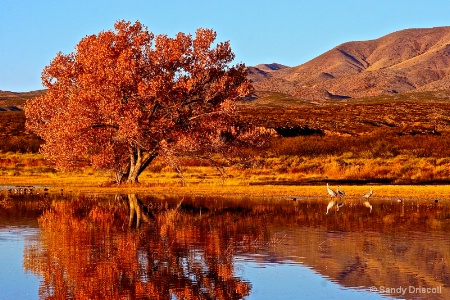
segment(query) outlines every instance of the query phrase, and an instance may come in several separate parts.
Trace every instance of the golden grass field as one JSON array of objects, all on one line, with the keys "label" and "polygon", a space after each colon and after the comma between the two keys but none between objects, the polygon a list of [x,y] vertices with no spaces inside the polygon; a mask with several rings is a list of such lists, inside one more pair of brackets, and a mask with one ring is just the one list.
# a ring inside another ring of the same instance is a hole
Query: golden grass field
[{"label": "golden grass field", "polygon": [[[118,185],[111,183],[112,177],[106,172],[95,171],[87,169],[79,172],[62,172],[56,171],[49,166],[39,154],[23,154],[7,153],[0,162],[1,172],[1,186],[33,186],[42,188],[47,187],[54,193],[143,193],[193,195],[276,197],[288,200],[303,198],[327,200],[328,196],[325,185],[327,181],[334,190],[339,184],[346,193],[346,200],[359,200],[361,196],[369,191],[369,186],[373,186],[374,193],[371,199],[388,200],[395,200],[400,198],[404,200],[450,200],[450,185],[415,184],[404,184],[400,185],[376,183],[352,183],[346,180],[353,171],[340,168],[333,158],[329,158],[329,164],[324,163],[324,168],[329,170],[324,174],[311,173],[302,179],[300,173],[295,175],[274,169],[267,169],[255,168],[247,170],[242,170],[232,167],[225,170],[225,174],[220,174],[212,167],[204,167],[192,166],[183,168],[184,186],[179,174],[170,168],[154,166],[140,175],[140,184],[128,185]],[[367,172],[377,164],[376,160],[367,163],[361,172]],[[338,182],[339,176],[342,172],[342,178]],[[291,184],[294,178],[297,184]],[[10,165],[4,162],[9,161]],[[316,181],[307,181],[312,179]]]}]

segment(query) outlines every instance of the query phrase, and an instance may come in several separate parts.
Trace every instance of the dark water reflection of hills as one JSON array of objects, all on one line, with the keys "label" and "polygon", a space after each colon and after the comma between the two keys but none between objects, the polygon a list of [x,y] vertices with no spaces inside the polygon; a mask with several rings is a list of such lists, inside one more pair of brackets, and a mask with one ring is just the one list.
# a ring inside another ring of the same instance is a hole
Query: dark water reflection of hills
[{"label": "dark water reflection of hills", "polygon": [[444,299],[450,292],[450,204],[421,201],[402,202],[374,201],[372,212],[358,201],[349,202],[338,211],[325,215],[327,201],[292,201],[268,199],[196,197],[179,199],[168,196],[74,196],[69,199],[54,196],[50,199],[36,196],[10,196],[4,199],[0,207],[1,227],[23,217],[29,220],[38,219],[41,230],[37,239],[27,241],[24,253],[24,269],[42,277],[39,293],[42,299],[86,298],[131,299],[241,299],[251,295],[253,283],[246,278],[237,276],[234,267],[236,257],[263,263],[302,264],[343,287],[359,289],[368,293],[375,288],[384,293],[386,288],[429,288],[427,295],[408,291],[402,295],[392,291],[386,295],[404,298]]}]

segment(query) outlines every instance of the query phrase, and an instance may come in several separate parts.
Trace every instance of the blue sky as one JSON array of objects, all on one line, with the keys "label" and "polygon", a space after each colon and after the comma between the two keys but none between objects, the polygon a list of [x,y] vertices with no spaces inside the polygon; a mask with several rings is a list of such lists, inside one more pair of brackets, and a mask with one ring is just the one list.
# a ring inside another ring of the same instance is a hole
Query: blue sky
[{"label": "blue sky", "polygon": [[0,90],[5,90],[18,92],[42,89],[40,76],[43,69],[59,51],[67,54],[74,51],[75,46],[84,36],[112,29],[115,21],[121,19],[134,22],[138,20],[156,34],[167,34],[171,37],[178,32],[193,33],[200,27],[215,29],[218,35],[217,41],[230,40],[237,62],[242,62],[250,66],[259,64],[276,62],[291,66],[299,65],[344,42],[374,39],[394,31],[410,28],[418,28],[450,25],[450,2],[446,0],[370,0],[313,0],[259,0],[188,0],[131,0],[127,1],[103,0],[50,1],[46,0],[0,0]]}]

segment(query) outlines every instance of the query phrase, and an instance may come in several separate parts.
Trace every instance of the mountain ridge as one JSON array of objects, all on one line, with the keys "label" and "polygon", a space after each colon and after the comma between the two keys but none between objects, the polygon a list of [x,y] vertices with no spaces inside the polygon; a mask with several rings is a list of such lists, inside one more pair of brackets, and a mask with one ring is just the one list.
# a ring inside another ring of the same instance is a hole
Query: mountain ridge
[{"label": "mountain ridge", "polygon": [[279,92],[307,100],[315,100],[355,98],[403,93],[415,91],[435,91],[450,88],[450,26],[428,28],[414,28],[397,31],[376,39],[364,41],[355,41],[343,43],[303,64],[296,66],[267,71],[257,67],[258,73],[250,68],[248,77],[253,83],[257,91],[264,91]]}]

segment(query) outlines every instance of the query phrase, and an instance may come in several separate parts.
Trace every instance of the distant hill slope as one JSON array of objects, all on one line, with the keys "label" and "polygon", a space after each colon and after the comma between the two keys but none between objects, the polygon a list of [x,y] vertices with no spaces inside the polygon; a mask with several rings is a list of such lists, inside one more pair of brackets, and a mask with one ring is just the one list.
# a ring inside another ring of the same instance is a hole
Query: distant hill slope
[{"label": "distant hill slope", "polygon": [[10,107],[19,107],[21,108],[27,99],[33,98],[42,95],[47,91],[45,90],[39,90],[27,92],[21,92],[1,91],[0,89],[0,109],[2,108],[7,110],[11,110]]},{"label": "distant hill slope", "polygon": [[290,67],[281,64],[275,63],[271,63],[273,64],[260,64],[254,67],[248,67],[247,70],[250,78],[254,81],[262,81],[262,80],[270,78],[269,74],[274,71],[282,70],[283,69],[288,68]]},{"label": "distant hill slope", "polygon": [[394,94],[417,91],[431,91],[446,90],[450,88],[450,27],[437,27],[422,29],[408,29],[395,32],[374,40],[349,42],[342,44],[299,66],[274,69],[257,66],[249,69],[249,77],[254,83],[256,90],[278,92],[291,95],[306,100],[357,98],[372,96]]},{"label": "distant hill slope", "polygon": [[42,95],[47,91],[45,90],[40,90],[25,92],[21,92],[1,91],[0,89],[0,100],[9,100],[22,99],[26,99]]}]

